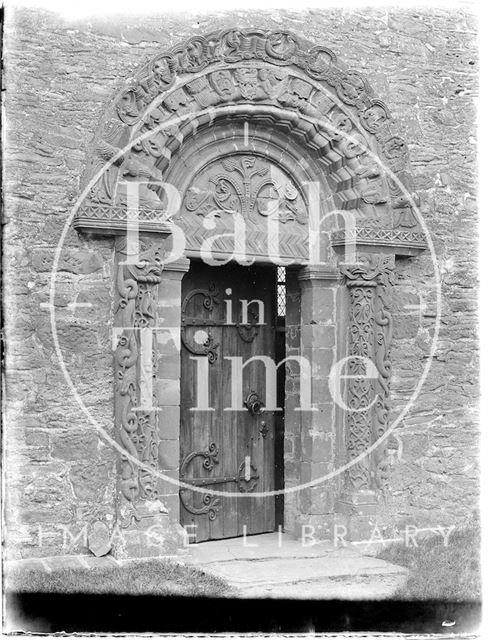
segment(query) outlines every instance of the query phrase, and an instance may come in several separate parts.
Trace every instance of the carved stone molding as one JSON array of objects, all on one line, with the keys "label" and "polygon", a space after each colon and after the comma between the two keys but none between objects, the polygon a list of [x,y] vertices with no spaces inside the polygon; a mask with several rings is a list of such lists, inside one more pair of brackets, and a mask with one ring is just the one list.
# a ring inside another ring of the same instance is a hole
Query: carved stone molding
[{"label": "carved stone molding", "polygon": [[[157,501],[156,475],[139,467],[138,461],[152,469],[158,469],[158,413],[156,409],[155,385],[152,383],[153,395],[150,408],[143,407],[141,392],[141,375],[156,377],[156,335],[153,331],[151,338],[151,371],[142,371],[147,364],[141,360],[141,330],[154,327],[156,323],[158,296],[158,286],[161,280],[162,264],[158,246],[151,242],[141,242],[140,253],[138,257],[127,251],[125,238],[116,239],[116,275],[114,325],[117,342],[115,349],[115,412],[116,432],[120,443],[126,453],[120,456],[119,491],[119,512],[123,529],[144,516],[147,511],[144,503]],[[155,509],[148,509],[153,516]]]},{"label": "carved stone molding", "polygon": [[[85,183],[101,172],[74,221],[75,228],[110,233],[112,219],[116,232],[120,230],[120,214],[127,206],[121,181],[149,181],[140,191],[140,204],[146,229],[164,231],[162,194],[156,184],[164,179],[173,159],[185,141],[193,138],[199,131],[229,118],[233,108],[246,109],[252,121],[261,116],[270,127],[270,117],[276,127],[284,127],[322,163],[324,173],[334,187],[336,208],[354,210],[364,226],[419,230],[417,221],[400,185],[412,193],[413,182],[409,166],[407,145],[400,136],[385,104],[375,97],[367,80],[358,72],[346,69],[327,47],[313,45],[290,31],[229,30],[196,36],[166,52],[158,53],[114,99],[92,145]],[[105,165],[111,158],[115,160],[110,168]],[[135,142],[124,150],[130,139]],[[173,125],[164,127],[167,121]]]},{"label": "carved stone molding", "polygon": [[340,230],[332,233],[332,246],[336,248],[343,248],[349,245],[357,246],[360,251],[365,251],[370,250],[373,252],[385,249],[397,255],[405,255],[412,256],[417,255],[426,249],[427,245],[424,234],[421,232],[398,229],[386,229],[370,227],[360,227],[353,230]]},{"label": "carved stone molding", "polygon": [[337,283],[340,277],[340,273],[338,269],[335,265],[315,265],[311,266],[303,267],[298,271],[298,280],[301,284],[313,280],[329,281],[333,283]]},{"label": "carved stone molding", "polygon": [[[391,292],[394,281],[394,255],[367,254],[359,256],[357,264],[341,266],[350,295],[349,328],[349,348],[347,402],[348,409],[346,417],[347,429],[346,439],[347,461],[359,460],[345,472],[345,495],[353,499],[356,491],[374,497],[374,492],[384,492],[387,468],[386,443],[380,443],[369,456],[362,454],[383,435],[388,427],[389,407],[389,387],[391,371],[390,350],[392,331]],[[372,363],[375,367],[368,371],[368,363]]]}]

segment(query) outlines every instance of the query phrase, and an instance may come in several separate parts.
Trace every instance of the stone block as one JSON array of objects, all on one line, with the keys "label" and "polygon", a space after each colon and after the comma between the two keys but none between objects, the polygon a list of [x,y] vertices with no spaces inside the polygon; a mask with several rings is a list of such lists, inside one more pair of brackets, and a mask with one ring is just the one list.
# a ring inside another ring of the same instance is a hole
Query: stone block
[{"label": "stone block", "polygon": [[170,521],[179,522],[180,520],[180,507],[181,507],[179,494],[178,493],[170,494],[166,495],[161,498],[167,510]]},{"label": "stone block", "polygon": [[69,524],[72,522],[73,518],[72,510],[70,508],[63,506],[59,506],[58,508],[54,508],[46,503],[44,503],[36,508],[23,506],[16,512],[16,520],[24,524],[42,525],[47,524],[59,526]]},{"label": "stone block", "polygon": [[313,348],[311,356],[312,376],[315,379],[329,380],[331,369],[334,363],[334,351],[330,348]]},{"label": "stone block", "polygon": [[327,324],[335,321],[335,303],[334,290],[330,288],[323,288],[315,284],[311,286],[306,286],[302,288],[301,315],[302,324],[306,325],[313,324]]},{"label": "stone block", "polygon": [[159,407],[160,410],[158,416],[159,435],[160,439],[172,440],[176,440],[179,438],[180,430],[180,407],[176,405],[172,405],[170,406],[163,406]]},{"label": "stone block", "polygon": [[159,286],[159,295],[158,308],[162,310],[163,313],[166,308],[175,308],[180,309],[181,305],[181,277],[176,279],[176,272],[163,271],[161,284]]},{"label": "stone block", "polygon": [[[73,249],[64,247],[59,259],[57,272],[65,271],[77,274],[89,274],[100,270],[104,264],[101,255],[97,252]],[[35,248],[32,252],[32,265],[34,270],[41,272],[48,272],[52,270],[55,253],[55,249]]]},{"label": "stone block", "polygon": [[162,304],[161,301],[158,305],[158,325],[162,327],[180,327],[181,323],[181,308],[180,304]]},{"label": "stone block", "polygon": [[315,411],[309,412],[309,421],[307,422],[308,428],[312,429],[315,432],[330,434],[334,433],[334,418],[335,408],[333,403],[321,403],[314,403]]},{"label": "stone block", "polygon": [[317,376],[313,376],[311,386],[312,384],[312,389],[311,393],[313,406],[319,404],[329,403],[333,404],[334,400],[331,394],[329,386],[329,378],[322,378]]},{"label": "stone block", "polygon": [[97,456],[99,437],[94,431],[67,431],[66,432],[52,436],[52,454],[54,458],[58,458],[69,461],[93,459]]},{"label": "stone block", "polygon": [[180,326],[178,325],[169,325],[162,328],[156,332],[157,347],[160,358],[167,356],[179,356],[181,347]]},{"label": "stone block", "polygon": [[331,523],[334,518],[334,514],[323,515],[305,514],[299,517],[294,524],[293,535],[302,542],[305,547],[312,545],[322,540],[331,540],[331,535],[332,527]]},{"label": "stone block", "polygon": [[336,329],[336,325],[332,324],[323,325],[319,324],[304,324],[301,328],[301,345],[305,348],[326,348],[335,346],[336,334],[335,336]]},{"label": "stone block", "polygon": [[47,447],[49,440],[49,436],[46,431],[32,430],[27,430],[25,433],[25,442],[27,446],[38,447]]},{"label": "stone block", "polygon": [[323,434],[319,435],[309,435],[303,432],[301,440],[302,442],[302,453],[304,461],[319,462],[327,462],[331,464],[334,456],[331,437],[328,437]]},{"label": "stone block", "polygon": [[316,480],[325,476],[331,471],[331,464],[327,462],[302,462],[300,465],[300,479],[301,483],[307,483]]},{"label": "stone block", "polygon": [[332,513],[334,509],[334,491],[331,485],[323,484],[318,486],[305,488],[300,491],[300,509],[302,514],[307,515],[319,515]]},{"label": "stone block", "polygon": [[60,348],[71,354],[75,353],[83,355],[84,357],[98,354],[100,350],[99,343],[99,339],[97,331],[93,326],[87,326],[81,325],[67,321],[62,321],[57,323],[57,337],[59,342]]},{"label": "stone block", "polygon": [[156,394],[158,406],[170,405],[180,405],[180,382],[178,379],[174,380],[162,379],[158,378],[155,382]]},{"label": "stone block", "polygon": [[169,479],[158,477],[157,481],[158,493],[160,496],[172,495],[179,491],[179,469],[174,469],[172,470],[162,470],[162,474]]},{"label": "stone block", "polygon": [[300,478],[301,462],[294,460],[284,460],[284,475],[286,482],[292,482],[295,487]]},{"label": "stone block", "polygon": [[286,352],[289,356],[292,348],[300,348],[302,328],[300,324],[290,324],[287,321],[286,332]]},{"label": "stone block", "polygon": [[91,463],[87,464],[75,464],[70,468],[69,477],[75,496],[81,501],[97,502],[101,501],[109,483],[109,471],[112,465],[109,463],[102,463],[98,464]]},{"label": "stone block", "polygon": [[178,440],[162,440],[159,444],[159,467],[165,471],[179,469],[179,463],[180,453]]},{"label": "stone block", "polygon": [[108,526],[104,523],[100,521],[96,521],[91,527],[88,536],[88,549],[97,557],[101,557],[109,553],[112,547],[110,532]]},{"label": "stone block", "polygon": [[158,362],[158,372],[157,374],[158,378],[167,379],[179,380],[180,376],[181,368],[180,355],[181,354],[177,353],[173,355],[160,355]]}]

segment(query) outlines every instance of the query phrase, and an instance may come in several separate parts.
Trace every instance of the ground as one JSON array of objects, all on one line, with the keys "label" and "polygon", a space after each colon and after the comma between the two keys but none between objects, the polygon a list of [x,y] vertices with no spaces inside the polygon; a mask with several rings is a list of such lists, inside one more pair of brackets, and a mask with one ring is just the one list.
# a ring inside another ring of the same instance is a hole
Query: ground
[{"label": "ground", "polygon": [[37,568],[16,568],[6,573],[6,587],[8,591],[25,593],[30,592],[111,594],[197,596],[218,597],[232,595],[232,591],[225,581],[210,575],[197,568],[189,567],[173,561],[154,559],[118,565],[110,562],[86,567],[81,566],[64,568],[60,566],[48,572]]},{"label": "ground", "polygon": [[455,601],[481,600],[480,545],[480,533],[476,526],[453,532],[448,539],[448,545],[444,546],[441,536],[435,536],[420,543],[418,547],[401,545],[393,545],[380,552],[377,557],[408,568],[409,572],[407,580],[394,594],[396,598],[409,600],[428,599]]}]

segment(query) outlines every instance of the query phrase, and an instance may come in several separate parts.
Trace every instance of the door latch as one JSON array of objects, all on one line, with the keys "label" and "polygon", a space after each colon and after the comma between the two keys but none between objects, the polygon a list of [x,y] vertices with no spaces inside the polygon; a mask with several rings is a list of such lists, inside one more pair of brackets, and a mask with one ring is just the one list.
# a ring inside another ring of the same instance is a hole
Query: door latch
[{"label": "door latch", "polygon": [[265,411],[265,405],[256,392],[252,390],[248,395],[245,401],[244,400],[244,405],[252,416],[257,416],[263,414]]}]

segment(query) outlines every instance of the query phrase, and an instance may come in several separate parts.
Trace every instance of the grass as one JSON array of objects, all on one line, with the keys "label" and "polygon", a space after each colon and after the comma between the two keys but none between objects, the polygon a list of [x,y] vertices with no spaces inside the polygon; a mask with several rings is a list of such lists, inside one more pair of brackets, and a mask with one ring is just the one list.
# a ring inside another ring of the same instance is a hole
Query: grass
[{"label": "grass", "polygon": [[8,591],[20,593],[58,593],[112,594],[181,596],[228,597],[233,595],[231,587],[224,581],[195,568],[170,562],[166,560],[155,560],[110,567],[54,569],[51,573],[34,569],[11,569],[6,576],[6,587]]},{"label": "grass", "polygon": [[394,594],[393,598],[416,600],[433,599],[451,601],[477,601],[481,599],[480,552],[480,531],[475,527],[452,531],[448,539],[448,545],[444,546],[442,537],[438,535],[419,541],[417,547],[395,543],[380,552],[377,557],[408,568],[409,572],[407,583]]}]

